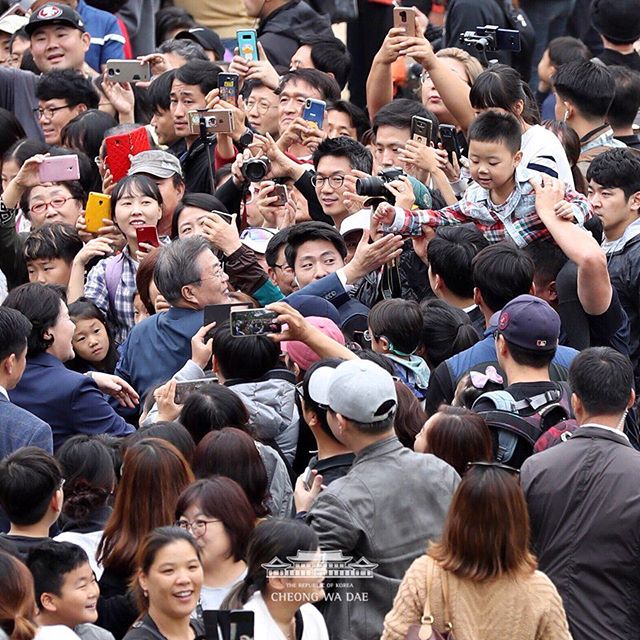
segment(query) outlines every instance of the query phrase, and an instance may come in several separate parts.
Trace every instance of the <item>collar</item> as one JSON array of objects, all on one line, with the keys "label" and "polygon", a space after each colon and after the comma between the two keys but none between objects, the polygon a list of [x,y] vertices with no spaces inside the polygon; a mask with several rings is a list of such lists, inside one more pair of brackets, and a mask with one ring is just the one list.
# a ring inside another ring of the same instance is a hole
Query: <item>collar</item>
[{"label": "collar", "polygon": [[623,431],[606,426],[593,423],[587,423],[583,425],[572,434],[572,437],[598,437],[618,442],[627,446],[631,446],[628,436]]},{"label": "collar", "polygon": [[628,242],[640,234],[640,217],[626,227],[621,237],[616,240],[612,240],[610,241],[605,238],[602,243],[601,247],[605,254],[611,254],[619,250],[623,249]]},{"label": "collar", "polygon": [[41,366],[58,367],[64,367],[64,364],[59,359],[52,355],[46,352],[27,357],[27,364],[36,364]]},{"label": "collar", "polygon": [[0,395],[2,396],[1,398],[0,396],[0,401],[2,401],[2,398],[3,396],[8,402],[9,400],[9,398],[7,390],[4,387],[0,385]]},{"label": "collar", "polygon": [[581,146],[588,142],[597,137],[606,131],[610,126],[606,123],[605,123],[593,129],[586,134],[581,138],[580,137],[580,142]]},{"label": "collar", "polygon": [[313,469],[315,469],[321,474],[327,470],[352,465],[356,455],[352,453],[345,453],[343,454],[338,454],[327,458],[319,459],[316,455],[311,459],[308,466]]},{"label": "collar", "polygon": [[353,463],[354,466],[359,463],[368,459],[374,458],[388,454],[403,448],[403,446],[400,442],[395,434],[394,434],[365,447],[356,454]]}]

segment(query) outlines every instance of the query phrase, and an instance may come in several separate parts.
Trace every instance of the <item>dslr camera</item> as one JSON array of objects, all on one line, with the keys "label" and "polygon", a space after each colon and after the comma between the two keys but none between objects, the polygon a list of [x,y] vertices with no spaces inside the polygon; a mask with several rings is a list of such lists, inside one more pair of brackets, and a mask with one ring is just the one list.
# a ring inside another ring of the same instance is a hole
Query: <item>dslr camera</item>
[{"label": "dslr camera", "polygon": [[385,185],[402,176],[407,175],[400,167],[392,167],[379,170],[378,176],[371,176],[356,180],[356,194],[374,199],[385,200],[391,204],[395,204],[395,197],[386,187]]},{"label": "dslr camera", "polygon": [[271,166],[270,159],[266,156],[261,156],[259,157],[251,158],[244,161],[241,170],[243,176],[251,182],[259,182],[265,179],[265,177],[270,170]]},{"label": "dslr camera", "polygon": [[517,52],[521,50],[520,34],[517,30],[504,29],[493,25],[487,25],[482,27],[478,27],[473,31],[467,31],[461,34],[459,38],[461,43],[473,47],[478,51],[483,53],[487,51],[515,51]]}]

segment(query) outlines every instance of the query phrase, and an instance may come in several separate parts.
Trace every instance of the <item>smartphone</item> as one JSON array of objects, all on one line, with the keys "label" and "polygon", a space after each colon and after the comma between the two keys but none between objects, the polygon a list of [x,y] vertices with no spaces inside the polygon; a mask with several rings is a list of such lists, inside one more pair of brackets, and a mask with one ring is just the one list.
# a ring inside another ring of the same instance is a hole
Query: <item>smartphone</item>
[{"label": "smartphone", "polygon": [[231,335],[235,337],[246,337],[258,335],[265,335],[273,333],[280,333],[282,330],[282,325],[276,322],[278,313],[264,309],[249,309],[245,310],[231,310],[230,314],[231,330]]},{"label": "smartphone", "polygon": [[114,183],[117,182],[127,175],[131,162],[129,158],[144,151],[150,150],[149,137],[145,127],[140,127],[128,133],[109,136],[105,138],[105,142],[106,154],[105,161],[113,178]]},{"label": "smartphone", "polygon": [[189,395],[195,391],[212,387],[218,383],[218,379],[215,377],[206,377],[193,380],[178,382],[176,383],[175,400],[175,404],[183,404]]},{"label": "smartphone", "polygon": [[123,83],[127,82],[132,83],[143,81],[147,82],[151,80],[151,70],[149,61],[143,64],[136,60],[131,60],[109,59],[106,64],[107,74],[110,81]]},{"label": "smartphone", "polygon": [[433,125],[432,121],[426,118],[419,116],[413,116],[411,120],[411,138],[416,141],[428,146],[430,145]]},{"label": "smartphone", "polygon": [[230,214],[228,213],[215,210],[212,210],[211,213],[213,213],[217,215],[223,219],[223,220],[229,224],[234,224],[236,218],[236,214]]},{"label": "smartphone", "polygon": [[25,16],[35,2],[37,0],[19,0],[0,15],[0,20],[8,16],[16,14],[16,15]]},{"label": "smartphone", "polygon": [[160,243],[157,231],[157,227],[150,225],[142,225],[135,227],[137,241],[139,244],[144,242],[153,246],[154,247],[159,247]]},{"label": "smartphone", "polygon": [[254,640],[255,613],[253,611],[243,610],[231,610],[229,619],[230,628],[229,640]]},{"label": "smartphone", "polygon": [[323,127],[326,105],[325,101],[309,98],[307,98],[302,115],[302,119],[315,125],[318,129],[322,129]]},{"label": "smartphone", "polygon": [[274,205],[283,206],[287,204],[288,200],[288,196],[287,187],[284,185],[276,184],[272,190],[270,194],[271,197],[276,196],[278,197],[278,200],[274,202]]},{"label": "smartphone", "polygon": [[394,27],[402,28],[407,36],[414,37],[416,34],[415,21],[416,13],[414,7],[394,7],[393,11]]},{"label": "smartphone", "polygon": [[200,122],[203,118],[207,133],[231,133],[233,129],[233,114],[231,110],[227,109],[218,109],[207,111],[193,110],[188,112],[190,132],[193,134],[200,134]]},{"label": "smartphone", "polygon": [[102,220],[106,218],[111,219],[111,196],[103,193],[90,192],[88,198],[84,214],[86,226],[86,230],[90,233],[97,233],[104,224]]},{"label": "smartphone", "polygon": [[236,32],[239,56],[247,60],[253,60],[257,61],[259,59],[257,41],[257,34],[255,29],[248,29],[246,30],[239,30]]},{"label": "smartphone", "polygon": [[521,50],[521,45],[520,32],[517,30],[505,29],[499,28],[496,33],[496,49],[502,51],[513,51],[517,52]]},{"label": "smartphone", "polygon": [[240,310],[249,308],[249,304],[238,302],[236,303],[231,303],[211,305],[206,305],[204,308],[204,320],[203,327],[215,322],[217,327],[218,326],[223,323],[230,320],[230,313],[232,309],[236,309]]},{"label": "smartphone", "polygon": [[304,488],[309,492],[313,486],[314,476],[312,468],[308,467],[305,470],[302,481]]},{"label": "smartphone", "polygon": [[78,159],[76,154],[50,157],[45,158],[39,166],[39,178],[41,182],[53,182],[79,180],[80,174]]},{"label": "smartphone", "polygon": [[453,125],[441,124],[439,128],[440,137],[442,144],[448,155],[449,162],[453,164],[453,154],[455,153],[459,162],[461,155],[461,150],[458,139],[456,129]]},{"label": "smartphone", "polygon": [[221,99],[235,106],[238,104],[239,82],[239,75],[235,73],[219,73],[218,78],[218,83],[219,95]]}]

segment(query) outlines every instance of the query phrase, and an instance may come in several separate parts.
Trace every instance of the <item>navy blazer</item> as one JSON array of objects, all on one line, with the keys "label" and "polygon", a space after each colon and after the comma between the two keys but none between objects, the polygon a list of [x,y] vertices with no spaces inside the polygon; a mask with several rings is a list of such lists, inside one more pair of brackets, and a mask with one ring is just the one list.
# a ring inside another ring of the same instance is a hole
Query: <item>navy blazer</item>
[{"label": "navy blazer", "polygon": [[50,426],[45,422],[31,413],[7,400],[0,391],[0,460],[21,447],[30,446],[35,446],[43,449],[49,453],[53,453],[52,431]]},{"label": "navy blazer", "polygon": [[53,445],[56,449],[69,437],[80,433],[89,435],[106,434],[117,436],[122,436],[134,431],[133,427],[125,422],[113,409],[94,381],[89,377],[67,369],[61,361],[48,353],[42,353],[35,356],[28,357],[25,371],[18,385],[8,393],[12,402],[35,415],[49,424],[53,433]]}]

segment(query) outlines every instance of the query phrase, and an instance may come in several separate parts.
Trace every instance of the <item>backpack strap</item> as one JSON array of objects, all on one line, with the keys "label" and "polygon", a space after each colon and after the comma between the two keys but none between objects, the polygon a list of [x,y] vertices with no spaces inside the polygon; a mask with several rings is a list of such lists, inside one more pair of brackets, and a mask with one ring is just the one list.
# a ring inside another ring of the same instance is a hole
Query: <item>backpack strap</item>
[{"label": "backpack strap", "polygon": [[105,272],[105,282],[109,301],[110,309],[115,311],[115,301],[117,289],[121,280],[124,268],[124,258],[122,254],[111,256],[106,259]]}]

